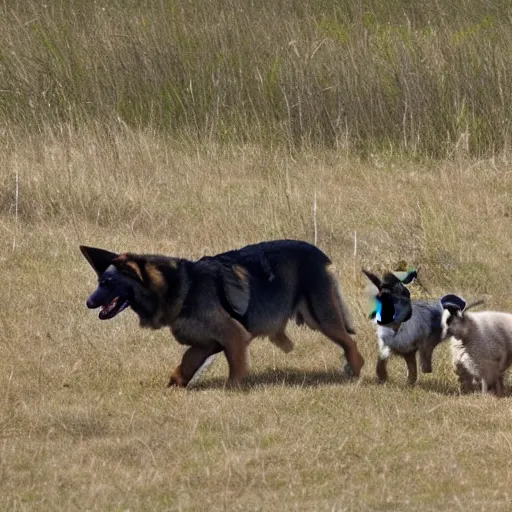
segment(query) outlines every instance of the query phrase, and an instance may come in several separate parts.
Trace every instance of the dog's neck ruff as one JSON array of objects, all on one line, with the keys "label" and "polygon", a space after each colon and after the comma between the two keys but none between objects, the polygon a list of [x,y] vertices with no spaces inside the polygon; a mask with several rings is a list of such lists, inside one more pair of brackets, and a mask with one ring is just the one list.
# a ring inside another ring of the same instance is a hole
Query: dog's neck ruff
[{"label": "dog's neck ruff", "polygon": [[169,290],[168,293],[176,292],[176,296],[167,304],[165,300],[160,296],[154,294],[155,305],[145,309],[141,303],[139,309],[132,307],[139,317],[141,327],[155,329],[159,329],[165,327],[172,327],[177,318],[180,316],[190,288],[188,281],[184,277],[187,271],[186,269],[181,267],[177,270],[181,275],[182,279],[177,290]]}]

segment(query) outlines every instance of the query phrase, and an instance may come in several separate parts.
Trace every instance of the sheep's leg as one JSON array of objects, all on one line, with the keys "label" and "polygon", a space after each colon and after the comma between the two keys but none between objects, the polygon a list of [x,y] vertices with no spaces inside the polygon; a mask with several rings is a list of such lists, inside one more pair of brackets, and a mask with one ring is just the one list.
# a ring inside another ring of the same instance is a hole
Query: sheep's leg
[{"label": "sheep's leg", "polygon": [[503,382],[500,375],[499,369],[495,365],[490,363],[486,363],[481,369],[482,385],[482,394],[487,394],[492,389],[498,397],[503,396]]},{"label": "sheep's leg", "polygon": [[454,370],[458,378],[459,384],[460,394],[467,394],[474,391],[473,380],[474,380],[473,376],[469,373],[462,363],[458,362],[458,363],[454,365]]},{"label": "sheep's leg", "polygon": [[387,358],[380,358],[380,356],[377,362],[376,369],[377,381],[380,383],[385,383],[388,377],[387,370]]},{"label": "sheep's leg", "polygon": [[416,355],[416,351],[405,354],[402,354],[402,356],[405,360],[407,365],[407,376],[408,384],[412,386],[416,383],[417,379],[417,370]]},{"label": "sheep's leg", "polygon": [[503,397],[504,395],[504,388],[503,375],[500,375],[497,380],[496,383],[495,388],[496,396],[499,397]]}]

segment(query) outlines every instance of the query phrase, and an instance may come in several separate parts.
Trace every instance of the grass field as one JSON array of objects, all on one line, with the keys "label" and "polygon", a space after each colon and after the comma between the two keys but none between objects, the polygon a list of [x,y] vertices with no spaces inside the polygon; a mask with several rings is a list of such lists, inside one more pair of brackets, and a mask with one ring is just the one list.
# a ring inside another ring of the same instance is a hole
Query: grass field
[{"label": "grass field", "polygon": [[[11,170],[5,174],[0,254],[4,270],[1,321],[0,492],[5,510],[251,510],[400,510],[507,509],[510,501],[511,413],[510,400],[458,395],[446,344],[436,351],[433,375],[422,375],[416,389],[406,388],[404,363],[397,361],[391,366],[391,380],[385,387],[374,384],[375,334],[364,313],[362,265],[380,272],[403,260],[420,267],[421,285],[412,285],[413,296],[434,298],[453,290],[470,298],[485,297],[490,306],[511,310],[507,266],[511,252],[510,193],[512,178],[507,160],[457,160],[423,164],[374,159],[364,162],[332,152],[303,153],[299,158],[246,146],[228,151],[211,146],[195,152],[149,134],[128,131],[106,140],[98,133],[69,133],[64,140],[44,136],[18,141],[1,167]],[[223,390],[227,367],[220,357],[193,390],[165,390],[166,377],[182,353],[167,331],[142,331],[131,311],[103,323],[83,303],[95,284],[95,275],[77,250],[80,242],[117,250],[149,251],[195,258],[264,238],[293,237],[314,240],[313,204],[316,193],[318,245],[332,256],[343,289],[356,319],[357,339],[367,363],[360,383],[343,380],[340,350],[316,333],[291,327],[297,349],[285,356],[264,339],[251,344],[251,374],[245,392]],[[16,173],[18,177],[18,219],[15,210]]]},{"label": "grass field", "polygon": [[[512,161],[510,153],[511,57],[510,5],[506,1],[438,1],[292,2],[288,1],[116,2],[58,0],[44,3],[4,1],[0,7],[0,261],[3,271],[0,306],[0,510],[38,510],[142,511],[249,510],[353,511],[509,510],[512,497],[512,399],[458,395],[447,342],[434,352],[434,374],[421,376],[415,388],[406,387],[405,364],[397,360],[390,365],[390,381],[384,386],[375,384],[376,336],[365,311],[363,266],[379,273],[403,262],[420,268],[420,282],[410,286],[414,298],[437,298],[450,291],[471,299],[484,298],[488,307],[512,311],[509,265],[512,254]],[[355,318],[356,340],[367,362],[359,382],[344,379],[340,350],[319,334],[290,325],[289,332],[297,347],[285,356],[265,339],[252,342],[250,375],[243,391],[224,390],[227,366],[221,355],[192,390],[165,389],[168,375],[183,353],[168,331],[141,331],[133,311],[102,323],[84,304],[95,285],[95,275],[77,248],[80,243],[117,251],[151,252],[195,258],[267,239],[295,238],[314,242],[332,258],[338,279]]]}]

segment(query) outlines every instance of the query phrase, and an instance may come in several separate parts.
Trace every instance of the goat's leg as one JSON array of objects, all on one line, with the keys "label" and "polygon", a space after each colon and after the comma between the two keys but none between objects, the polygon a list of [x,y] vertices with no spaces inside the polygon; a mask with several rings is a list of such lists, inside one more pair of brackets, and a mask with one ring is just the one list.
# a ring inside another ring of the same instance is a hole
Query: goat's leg
[{"label": "goat's leg", "polygon": [[407,365],[407,378],[408,384],[412,386],[416,383],[417,379],[417,370],[416,355],[416,351],[405,354],[401,354],[405,360]]}]

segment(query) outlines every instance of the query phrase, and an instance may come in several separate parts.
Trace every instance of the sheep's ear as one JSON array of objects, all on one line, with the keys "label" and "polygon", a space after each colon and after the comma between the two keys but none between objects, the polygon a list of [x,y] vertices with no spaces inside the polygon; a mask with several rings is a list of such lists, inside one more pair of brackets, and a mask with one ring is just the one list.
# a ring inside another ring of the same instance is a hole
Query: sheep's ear
[{"label": "sheep's ear", "polygon": [[379,291],[382,287],[382,283],[380,279],[374,274],[364,269],[362,269],[362,271],[366,276],[372,283],[372,284],[376,286]]},{"label": "sheep's ear", "polygon": [[396,271],[392,273],[402,282],[402,283],[406,285],[410,284],[413,280],[417,278],[417,271],[415,268],[411,268],[406,271]]},{"label": "sheep's ear", "polygon": [[463,312],[466,308],[466,301],[462,298],[454,294],[448,294],[441,297],[440,302],[443,308],[448,310],[452,315],[456,312]]}]

